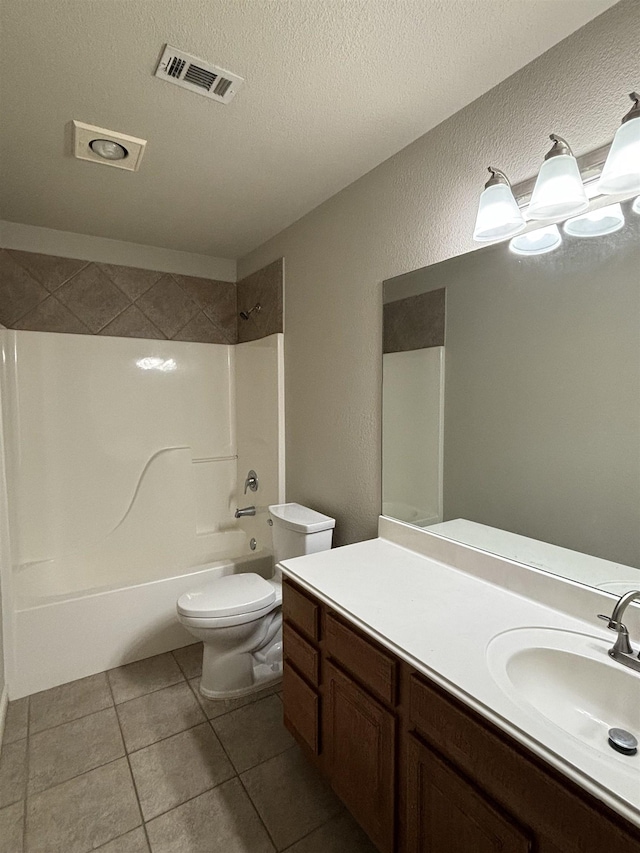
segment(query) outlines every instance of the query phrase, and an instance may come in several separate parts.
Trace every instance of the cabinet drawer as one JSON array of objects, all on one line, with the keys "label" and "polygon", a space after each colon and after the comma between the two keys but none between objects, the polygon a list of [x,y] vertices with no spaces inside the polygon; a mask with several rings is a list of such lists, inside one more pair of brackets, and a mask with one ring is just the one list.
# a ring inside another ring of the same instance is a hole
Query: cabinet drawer
[{"label": "cabinet drawer", "polygon": [[294,665],[297,670],[314,685],[318,687],[319,681],[320,657],[319,652],[298,633],[292,626],[285,622],[283,626],[283,644],[284,660]]},{"label": "cabinet drawer", "polygon": [[557,847],[565,853],[583,853],[613,849],[618,853],[638,852],[637,834],[631,830],[636,840],[603,814],[601,805],[594,800],[588,802],[584,793],[571,785],[567,780],[525,749],[507,739],[437,686],[429,686],[420,676],[413,674],[409,680],[409,713],[411,725],[450,762],[462,770],[484,794],[512,815],[517,822],[535,827],[539,849],[548,851]]},{"label": "cabinet drawer", "polygon": [[368,640],[331,614],[327,614],[325,625],[325,641],[327,653],[349,671],[376,696],[392,706],[396,704],[397,663],[394,657]]},{"label": "cabinet drawer", "polygon": [[319,618],[320,608],[318,604],[289,582],[285,580],[283,584],[283,614],[286,619],[294,624],[303,633],[312,639],[317,641],[319,637]]},{"label": "cabinet drawer", "polygon": [[285,662],[283,668],[283,686],[284,720],[286,726],[298,739],[303,741],[315,755],[319,755],[319,695],[305,683],[303,679]]}]

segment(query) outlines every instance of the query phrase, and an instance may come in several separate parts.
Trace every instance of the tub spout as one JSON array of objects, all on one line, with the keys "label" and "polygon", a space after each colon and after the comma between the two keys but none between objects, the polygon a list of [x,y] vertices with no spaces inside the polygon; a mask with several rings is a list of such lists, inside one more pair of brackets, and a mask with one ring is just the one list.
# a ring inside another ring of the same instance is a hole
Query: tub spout
[{"label": "tub spout", "polygon": [[244,508],[237,508],[235,512],[235,519],[241,518],[247,516],[256,516],[256,510],[255,506],[249,506]]}]

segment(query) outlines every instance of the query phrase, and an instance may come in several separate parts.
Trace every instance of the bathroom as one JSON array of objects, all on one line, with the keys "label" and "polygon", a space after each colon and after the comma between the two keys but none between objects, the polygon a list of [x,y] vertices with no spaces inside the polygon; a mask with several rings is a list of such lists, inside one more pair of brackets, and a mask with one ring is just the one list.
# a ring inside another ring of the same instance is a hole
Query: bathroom
[{"label": "bathroom", "polygon": [[[511,3],[362,2],[279,0],[168,3],[164,0],[2,3],[0,9],[1,112],[0,315],[3,336],[0,585],[2,604],[0,851],[143,853],[225,851],[389,850],[321,765],[314,769],[290,724],[285,730],[279,678],[262,690],[222,701],[201,694],[202,648],[176,615],[176,601],[202,583],[253,574],[266,582],[273,574],[273,506],[294,502],[335,521],[332,556],[385,535],[379,519],[389,482],[383,435],[383,322],[394,278],[469,255],[487,166],[503,169],[515,189],[538,174],[553,131],[567,139],[578,157],[610,144],[639,84],[637,58],[640,17],[637,0]],[[621,487],[607,481],[607,499],[623,493],[628,501],[608,510],[606,548],[504,523],[504,529],[627,566],[639,565],[619,544],[636,520],[635,468]],[[166,44],[226,70],[232,83],[220,103],[158,77]],[[73,156],[86,124],[144,152],[117,169],[85,145],[86,160]],[[552,514],[561,528],[575,530],[580,521],[559,495]],[[591,613],[593,589],[573,582],[574,600]],[[638,644],[637,606],[625,614],[633,643]],[[453,384],[453,338],[447,338],[447,392]],[[628,835],[640,821],[629,809],[618,812]],[[426,849],[405,841],[400,817],[394,831],[399,849]],[[449,283],[447,287],[446,332],[455,318]],[[611,613],[617,596],[611,591],[596,613]],[[318,82],[328,73],[340,75],[339,88]],[[623,429],[632,435],[638,418],[630,412]],[[121,795],[111,810],[103,806],[115,788]],[[393,60],[380,82],[380,55]],[[500,523],[460,512],[494,530]],[[517,556],[476,542],[507,560]],[[592,458],[606,457],[595,440]],[[630,225],[632,200],[623,200]],[[626,317],[635,317],[631,292]]]}]

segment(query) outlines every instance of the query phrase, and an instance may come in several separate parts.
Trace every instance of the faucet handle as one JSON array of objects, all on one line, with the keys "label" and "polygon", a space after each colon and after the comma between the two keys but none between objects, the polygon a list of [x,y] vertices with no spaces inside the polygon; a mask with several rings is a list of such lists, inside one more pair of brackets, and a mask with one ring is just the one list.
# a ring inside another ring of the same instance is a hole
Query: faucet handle
[{"label": "faucet handle", "polygon": [[618,637],[611,651],[614,651],[628,655],[633,654],[633,649],[630,643],[627,627],[622,623],[614,620],[610,617],[599,613],[597,617],[603,619],[609,622],[607,627],[618,632]]},{"label": "faucet handle", "polygon": [[253,492],[257,492],[259,485],[258,478],[255,470],[251,469],[248,473],[245,481],[244,488],[244,494],[246,494],[248,488]]}]

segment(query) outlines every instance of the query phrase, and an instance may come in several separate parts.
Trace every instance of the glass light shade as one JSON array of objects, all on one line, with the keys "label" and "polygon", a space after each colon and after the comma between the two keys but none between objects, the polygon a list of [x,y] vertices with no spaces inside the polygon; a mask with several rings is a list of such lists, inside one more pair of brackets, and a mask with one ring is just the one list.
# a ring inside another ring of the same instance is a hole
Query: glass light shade
[{"label": "glass light shade", "polygon": [[640,214],[640,196],[638,196],[634,201],[632,207],[633,212]]},{"label": "glass light shade", "polygon": [[625,220],[620,203],[616,203],[581,215],[567,221],[564,225],[564,232],[572,236],[583,237],[601,236],[612,233],[623,227]]},{"label": "glass light shade", "polygon": [[575,156],[568,154],[559,154],[545,160],[539,172],[528,209],[528,217],[535,220],[557,218],[574,215],[582,212],[588,208],[589,204]]},{"label": "glass light shade", "polygon": [[90,142],[90,147],[93,152],[104,159],[111,160],[120,160],[128,157],[128,152],[125,147],[111,140],[105,139],[95,139]]},{"label": "glass light shade", "polygon": [[498,183],[485,188],[480,198],[473,239],[479,242],[488,242],[508,238],[520,232],[526,224],[509,185],[504,183]]},{"label": "glass light shade", "polygon": [[613,194],[640,191],[640,116],[629,120],[622,124],[617,131],[612,144],[599,181],[598,187],[600,194]]},{"label": "glass light shade", "polygon": [[531,231],[513,238],[510,242],[509,247],[516,254],[528,256],[543,254],[550,252],[557,248],[562,242],[561,236],[558,228],[555,224]]}]

